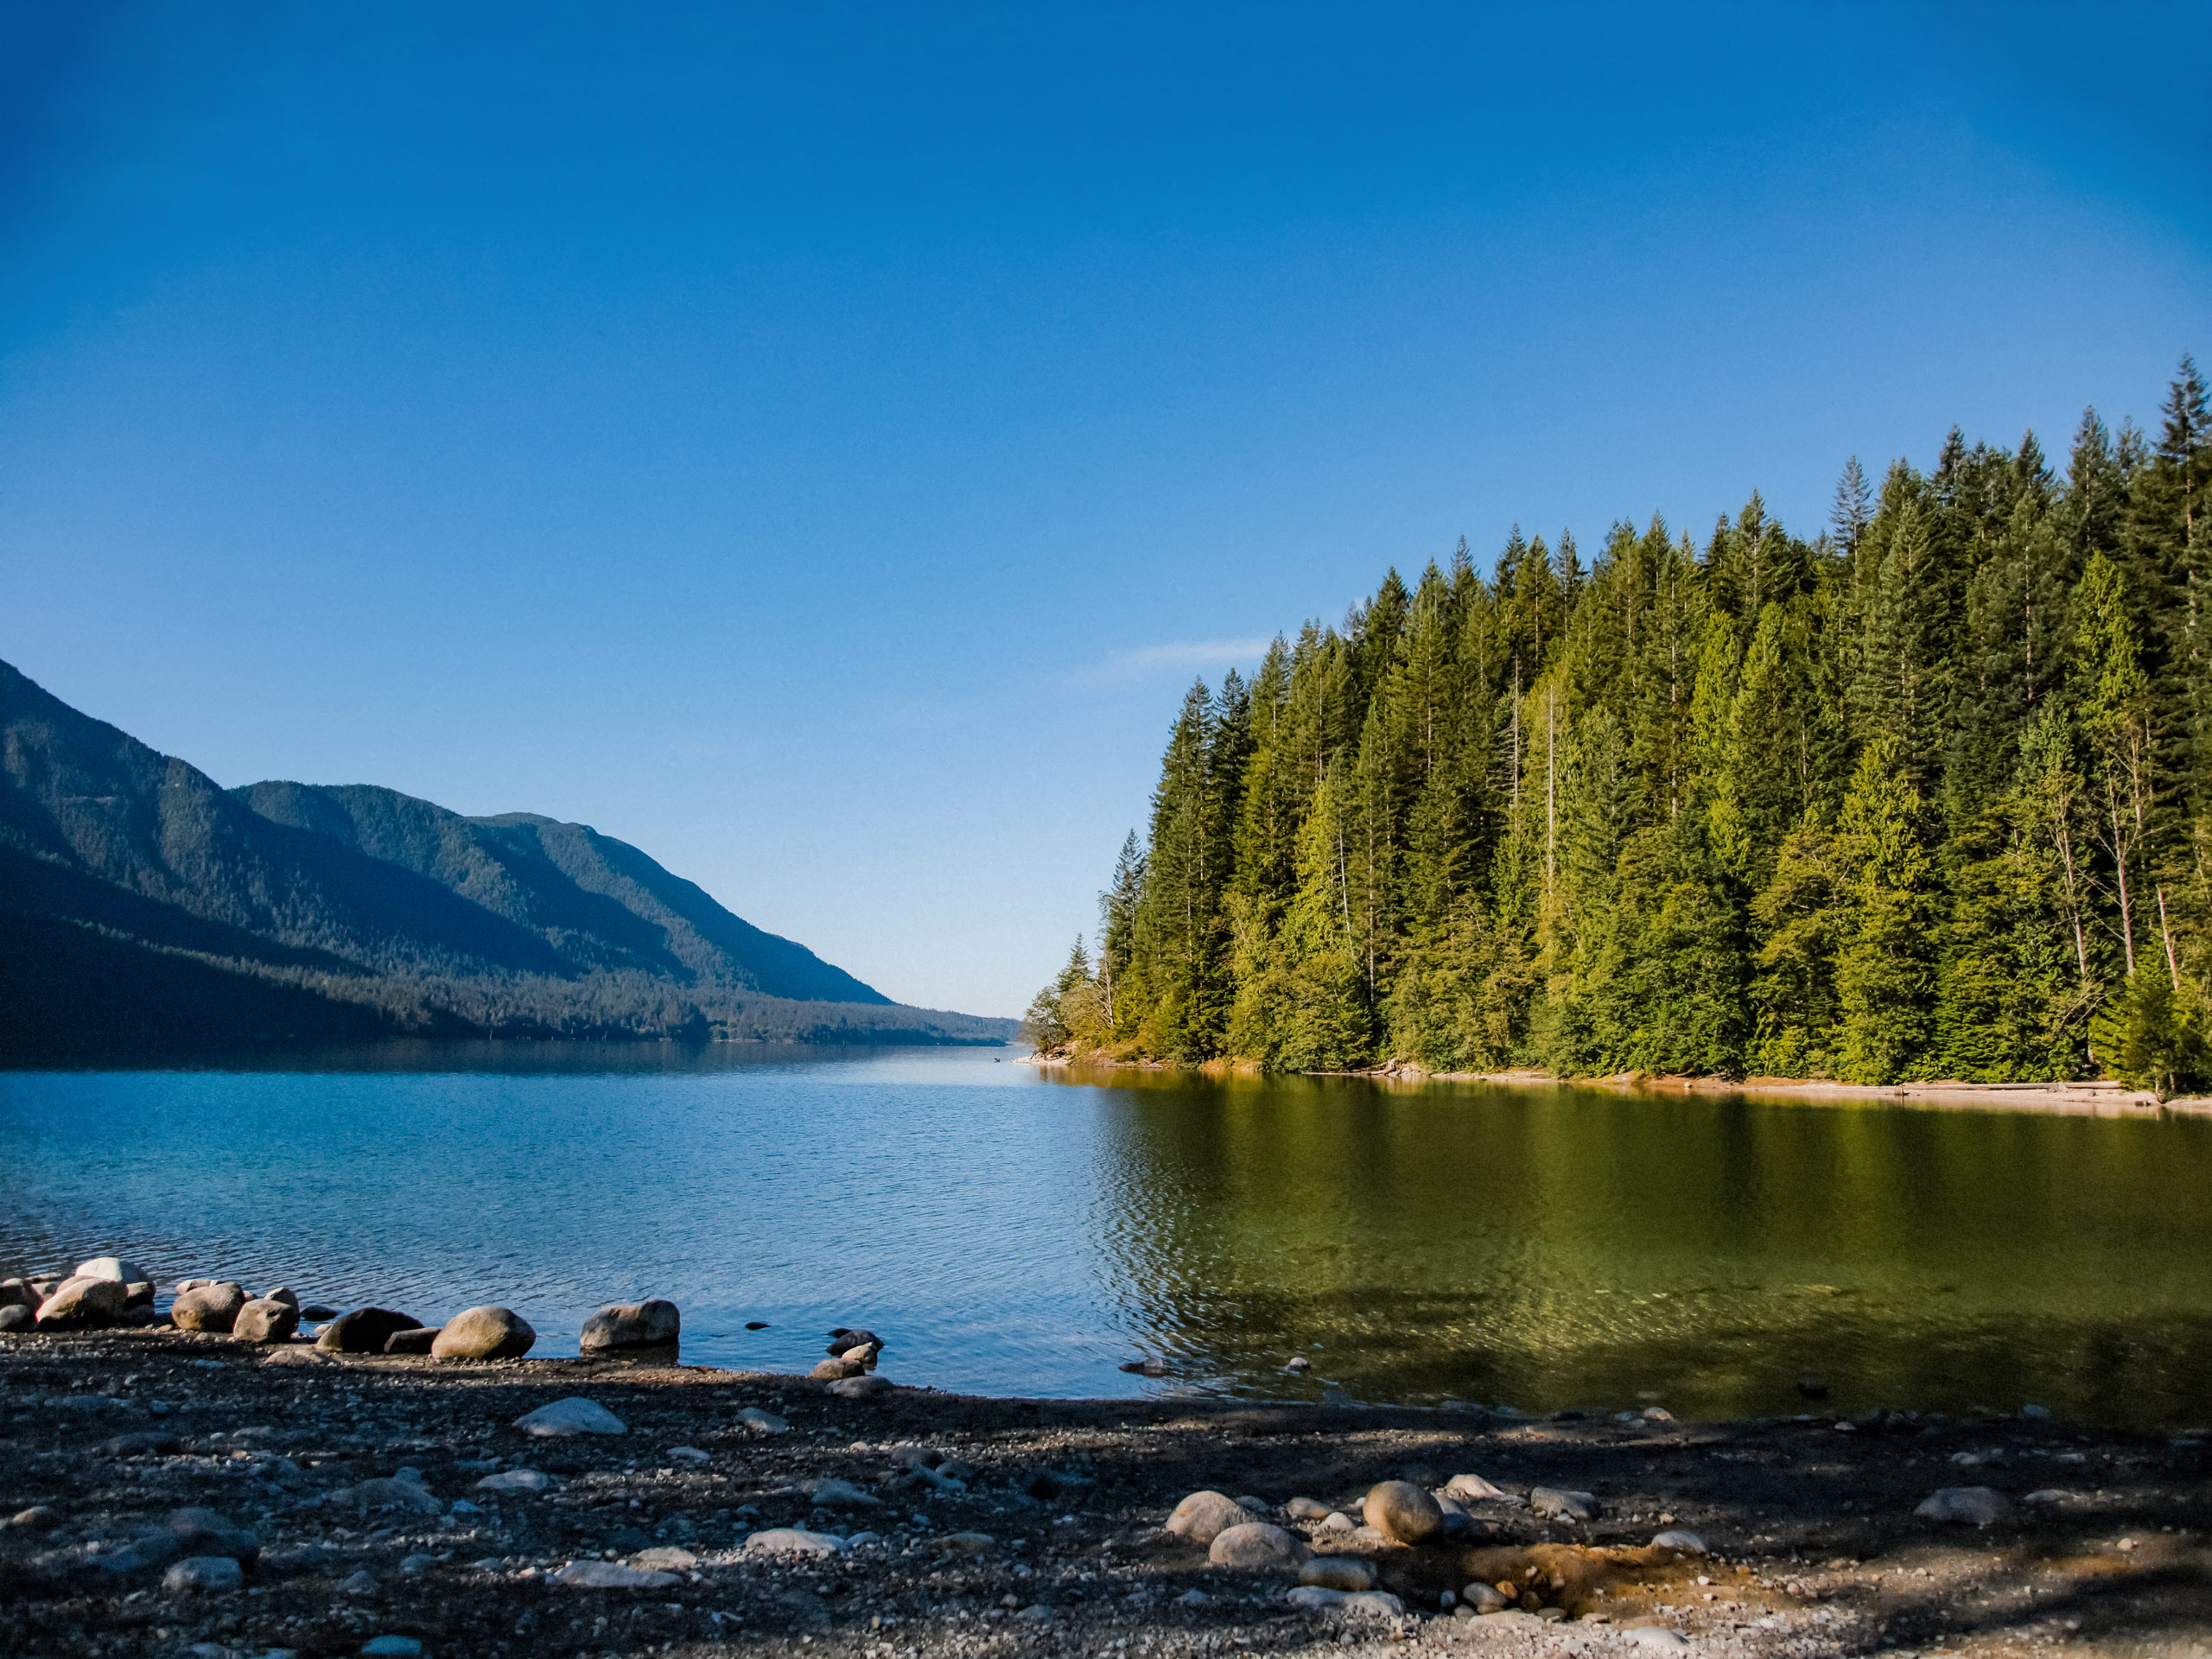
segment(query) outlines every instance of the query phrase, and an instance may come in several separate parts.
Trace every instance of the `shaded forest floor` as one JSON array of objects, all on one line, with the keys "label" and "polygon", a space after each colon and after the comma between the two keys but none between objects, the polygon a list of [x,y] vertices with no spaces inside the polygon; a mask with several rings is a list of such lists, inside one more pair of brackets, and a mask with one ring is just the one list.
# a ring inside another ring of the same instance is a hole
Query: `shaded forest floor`
[{"label": "shaded forest floor", "polygon": [[[806,1379],[658,1364],[551,1359],[474,1365],[332,1357],[156,1330],[8,1339],[0,1348],[0,1485],[14,1520],[0,1531],[0,1650],[11,1655],[350,1654],[384,1637],[435,1655],[836,1654],[867,1659],[1026,1654],[1153,1656],[1426,1649],[1602,1659],[1680,1649],[1727,1659],[1824,1656],[2212,1655],[2212,1458],[2198,1437],[2103,1432],[2040,1420],[1535,1421],[1422,1411],[1152,1401],[993,1401],[904,1388],[855,1402]],[[1286,1601],[1291,1573],[1224,1569],[1160,1525],[1184,1495],[1205,1488],[1266,1501],[1273,1520],[1318,1548],[1373,1559],[1402,1614],[1306,1613]],[[1486,1476],[1505,1496],[1475,1503],[1472,1539],[1410,1550],[1281,1511],[1300,1496],[1355,1516],[1370,1484],[1399,1477],[1437,1485],[1462,1472]],[[207,1592],[165,1589],[161,1571],[108,1572],[100,1554],[194,1505],[257,1532],[262,1557],[238,1587]],[[613,1411],[627,1433],[533,1440],[512,1425],[523,1412],[575,1394]],[[593,1589],[550,1580],[569,1563],[646,1552],[672,1576],[652,1588]],[[2012,1512],[1990,1527],[1941,1523],[1914,1513],[1935,1488],[1976,1485],[2005,1493]],[[741,1538],[773,1526],[874,1536],[814,1560],[743,1550]],[[1439,1599],[1473,1579],[1510,1581],[1542,1610],[1456,1618]],[[1535,1486],[1591,1492],[1599,1513],[1588,1524],[1538,1519],[1526,1498]],[[910,1471],[917,1445],[973,1465],[963,1491]],[[1662,1526],[1701,1534],[1707,1557],[1646,1548]],[[482,1491],[486,1471],[541,1471],[544,1491]],[[742,1421],[747,1407],[785,1419],[783,1433]]]}]

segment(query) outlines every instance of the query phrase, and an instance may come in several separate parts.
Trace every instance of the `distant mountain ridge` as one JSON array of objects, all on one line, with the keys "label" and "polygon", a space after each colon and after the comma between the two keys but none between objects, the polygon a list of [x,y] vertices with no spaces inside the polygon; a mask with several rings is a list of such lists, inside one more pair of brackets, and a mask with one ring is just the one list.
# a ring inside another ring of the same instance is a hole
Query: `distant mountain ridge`
[{"label": "distant mountain ridge", "polygon": [[797,944],[753,926],[637,849],[583,826],[525,813],[474,819],[386,788],[270,781],[226,791],[198,770],[70,707],[0,662],[0,1053],[208,1039],[380,1031],[617,1038],[781,1037],[813,1041],[994,1041],[1011,1034],[1012,1022],[904,1007]]}]

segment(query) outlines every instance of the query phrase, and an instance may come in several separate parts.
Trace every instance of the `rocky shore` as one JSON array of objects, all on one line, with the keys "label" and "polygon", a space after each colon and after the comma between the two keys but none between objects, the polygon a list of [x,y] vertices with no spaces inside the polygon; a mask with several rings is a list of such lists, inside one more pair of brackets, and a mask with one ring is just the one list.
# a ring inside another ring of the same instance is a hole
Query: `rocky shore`
[{"label": "rocky shore", "polygon": [[[1594,1659],[1680,1651],[1725,1656],[2212,1654],[2212,1462],[2200,1437],[2099,1433],[2027,1413],[1957,1421],[1905,1414],[1718,1424],[1679,1422],[1656,1408],[1560,1421],[1411,1410],[1153,1401],[992,1401],[899,1385],[880,1368],[884,1338],[841,1328],[813,1377],[683,1367],[664,1344],[607,1347],[582,1359],[478,1358],[351,1350],[332,1330],[369,1335],[361,1311],[278,1338],[185,1327],[148,1309],[140,1325],[28,1326],[0,1339],[0,1591],[7,1655],[837,1654],[880,1659],[1036,1653],[1128,1656],[1418,1649]],[[602,1328],[658,1333],[673,1307],[610,1308]],[[518,1340],[510,1325],[484,1319],[483,1339]]]}]

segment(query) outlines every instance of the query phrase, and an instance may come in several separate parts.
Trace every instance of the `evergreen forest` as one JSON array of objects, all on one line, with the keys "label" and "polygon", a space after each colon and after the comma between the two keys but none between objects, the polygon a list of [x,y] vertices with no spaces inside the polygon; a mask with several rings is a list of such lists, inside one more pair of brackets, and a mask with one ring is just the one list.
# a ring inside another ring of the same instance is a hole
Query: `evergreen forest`
[{"label": "evergreen forest", "polygon": [[2204,381],[2185,358],[2152,434],[2085,414],[2061,467],[2030,434],[2011,450],[1948,435],[1928,470],[1899,460],[1876,482],[1853,461],[1842,471],[1828,524],[1809,541],[1773,519],[1756,494],[1700,544],[1662,524],[1618,524],[1586,565],[1573,540],[1510,537],[1486,578],[1465,547],[1408,584],[1395,571],[1337,627],[1313,622],[1272,645],[1255,677],[1191,687],[1172,726],[1144,834],[1131,832],[1101,899],[1100,925],[1028,1011],[1031,1039],[1060,1053],[1306,1071],[1544,1068],[1563,1076],[1635,1073],[1999,1082],[2113,1077],[2169,1093],[2202,1083],[2212,968],[2212,532],[2204,524],[2212,458]]}]

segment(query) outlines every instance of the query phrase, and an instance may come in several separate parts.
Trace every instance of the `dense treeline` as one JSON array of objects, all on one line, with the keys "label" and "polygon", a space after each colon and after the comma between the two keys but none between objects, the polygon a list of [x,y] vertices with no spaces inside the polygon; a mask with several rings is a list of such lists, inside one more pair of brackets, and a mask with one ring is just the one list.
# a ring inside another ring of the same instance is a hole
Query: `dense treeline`
[{"label": "dense treeline", "polygon": [[1394,570],[1344,624],[1275,640],[1254,679],[1190,690],[1169,737],[1146,838],[1131,834],[1103,895],[1096,959],[1082,944],[1029,1014],[1043,1045],[1191,1062],[1224,1057],[1279,1068],[1332,1071],[1404,1060],[1434,1069],[1826,1076],[1870,1082],[1943,1076],[1994,1082],[2113,1074],[2171,1090],[2199,1074],[2212,959],[2212,540],[2204,523],[2212,460],[2204,383],[2185,358],[2154,438],[2085,415],[2060,474],[2030,434],[2014,451],[1948,438],[1929,471],[1898,461],[1874,488],[1853,461],[1818,539],[1793,537],[1754,498],[1699,547],[1662,525],[1617,525],[1586,570],[1572,540],[1510,539],[1486,581],[1465,549],[1408,587]]}]

